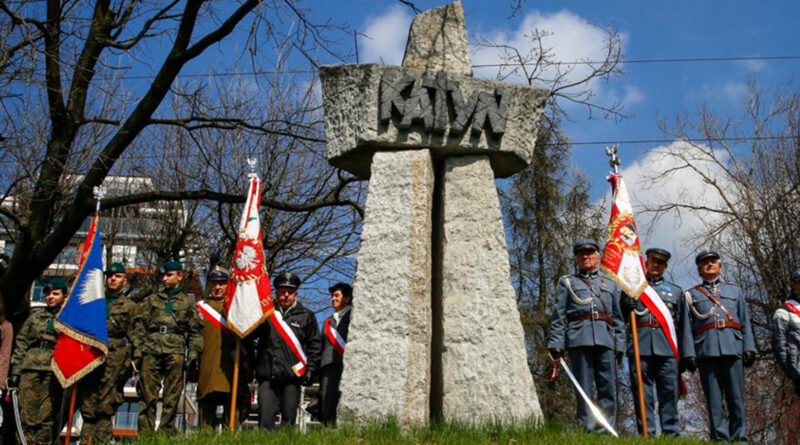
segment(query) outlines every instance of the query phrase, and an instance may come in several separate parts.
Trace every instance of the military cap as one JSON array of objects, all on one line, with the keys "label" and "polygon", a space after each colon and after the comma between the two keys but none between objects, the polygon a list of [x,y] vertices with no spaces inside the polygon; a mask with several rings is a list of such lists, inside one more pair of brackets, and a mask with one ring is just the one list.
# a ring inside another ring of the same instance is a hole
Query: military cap
[{"label": "military cap", "polygon": [[208,280],[211,281],[228,281],[229,277],[229,275],[225,270],[218,268],[216,268],[209,273]]},{"label": "military cap", "polygon": [[703,261],[709,258],[713,258],[720,259],[720,255],[715,251],[711,250],[706,250],[701,252],[696,256],[695,261],[696,265],[698,265]]},{"label": "military cap", "polygon": [[286,287],[299,288],[301,282],[299,277],[295,274],[291,272],[282,272],[275,277],[273,281],[274,288],[282,287]]},{"label": "military cap", "polygon": [[793,283],[797,283],[800,282],[800,267],[793,272],[791,276],[791,280]]},{"label": "military cap", "polygon": [[105,270],[106,275],[110,275],[118,273],[126,273],[126,270],[123,264],[118,262],[114,262],[107,266],[106,271]]},{"label": "military cap", "polygon": [[668,251],[664,249],[660,248],[650,248],[645,251],[645,256],[649,256],[651,254],[659,255],[665,258],[666,262],[667,261],[671,258],[671,253]]},{"label": "military cap", "polygon": [[600,247],[598,243],[593,240],[589,239],[581,239],[573,245],[572,251],[575,256],[580,250],[592,249],[598,252],[600,251]]},{"label": "military cap", "polygon": [[159,268],[159,273],[164,274],[171,271],[183,271],[183,264],[179,261],[165,261]]},{"label": "military cap", "polygon": [[68,289],[66,281],[60,277],[55,277],[50,279],[47,283],[43,288],[43,292],[48,293],[53,290],[62,289],[65,293]]}]

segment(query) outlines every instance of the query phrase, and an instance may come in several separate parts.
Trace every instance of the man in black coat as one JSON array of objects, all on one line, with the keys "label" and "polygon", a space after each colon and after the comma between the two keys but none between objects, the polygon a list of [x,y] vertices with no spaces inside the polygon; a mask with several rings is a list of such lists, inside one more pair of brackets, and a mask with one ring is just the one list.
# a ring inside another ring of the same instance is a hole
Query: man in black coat
[{"label": "man in black coat", "polygon": [[340,394],[339,387],[343,369],[343,356],[346,344],[349,327],[353,288],[348,284],[340,282],[329,288],[332,306],[335,311],[333,315],[327,318],[323,327],[322,336],[321,380],[320,389],[320,420],[327,425],[335,424],[336,418],[336,411]]},{"label": "man in black coat", "polygon": [[275,415],[280,406],[282,427],[294,425],[300,400],[300,385],[311,385],[317,373],[320,357],[321,345],[318,325],[314,314],[297,301],[298,289],[300,285],[300,278],[295,273],[281,273],[273,281],[276,297],[276,313],[268,323],[263,323],[255,333],[257,338],[256,355],[256,376],[259,383],[258,391],[259,403],[259,427],[272,431],[275,427]]}]

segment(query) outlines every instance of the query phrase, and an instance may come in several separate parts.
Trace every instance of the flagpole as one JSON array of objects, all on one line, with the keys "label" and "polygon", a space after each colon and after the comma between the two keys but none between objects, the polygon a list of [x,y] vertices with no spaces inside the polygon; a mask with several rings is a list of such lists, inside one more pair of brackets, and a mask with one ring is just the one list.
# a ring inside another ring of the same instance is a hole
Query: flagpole
[{"label": "flagpole", "polygon": [[233,433],[235,429],[236,407],[237,394],[239,374],[241,340],[237,335],[236,342],[236,348],[235,353],[234,368],[231,391],[231,398],[230,417],[229,424],[230,432]]},{"label": "flagpole", "polygon": [[[644,438],[648,437],[647,420],[647,416],[645,408],[645,398],[643,388],[643,384],[638,336],[638,332],[636,324],[636,314],[634,309],[631,310],[629,318],[630,320],[636,371],[637,376],[638,400],[640,417],[642,422],[642,434]],[[618,149],[618,143],[612,147],[605,147],[606,154],[610,157],[609,164],[614,170],[614,173],[619,177],[619,168],[621,161],[617,155]]]},{"label": "flagpole", "polygon": [[69,445],[71,438],[72,426],[76,401],[77,387],[77,381],[73,386],[68,413],[67,426],[65,441],[65,445]]}]

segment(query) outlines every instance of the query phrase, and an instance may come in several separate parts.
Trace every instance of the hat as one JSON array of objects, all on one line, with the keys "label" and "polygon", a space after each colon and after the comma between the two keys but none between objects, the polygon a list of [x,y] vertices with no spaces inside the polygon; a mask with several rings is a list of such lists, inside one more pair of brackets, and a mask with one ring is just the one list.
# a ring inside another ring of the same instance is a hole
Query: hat
[{"label": "hat", "polygon": [[715,251],[710,250],[706,250],[701,252],[696,256],[695,261],[696,265],[698,265],[703,261],[709,258],[713,258],[720,259],[720,255]]},{"label": "hat", "polygon": [[228,281],[229,277],[229,275],[225,270],[218,268],[216,268],[209,273],[208,278],[209,281]]},{"label": "hat", "polygon": [[172,271],[183,271],[183,264],[179,261],[165,261],[159,268],[159,272],[162,274]]},{"label": "hat", "polygon": [[791,280],[793,283],[797,283],[800,282],[800,268],[794,271],[791,276]]},{"label": "hat", "polygon": [[573,245],[572,251],[575,256],[580,250],[590,249],[594,250],[598,252],[600,251],[600,246],[594,240],[588,239],[581,239]]},{"label": "hat", "polygon": [[43,287],[43,291],[45,294],[51,291],[62,289],[65,293],[68,289],[66,281],[60,277],[54,277],[48,281],[46,285]]},{"label": "hat", "polygon": [[660,248],[650,248],[645,251],[645,256],[649,256],[651,254],[659,255],[665,258],[666,262],[667,261],[671,258],[671,253],[668,251],[664,249]]},{"label": "hat", "polygon": [[296,274],[289,272],[284,272],[279,274],[275,277],[273,281],[273,285],[275,288],[282,287],[286,287],[299,288],[301,283],[300,278]]},{"label": "hat", "polygon": [[114,262],[107,266],[106,271],[105,270],[106,275],[110,275],[118,273],[126,273],[126,270],[123,264],[118,262]]}]

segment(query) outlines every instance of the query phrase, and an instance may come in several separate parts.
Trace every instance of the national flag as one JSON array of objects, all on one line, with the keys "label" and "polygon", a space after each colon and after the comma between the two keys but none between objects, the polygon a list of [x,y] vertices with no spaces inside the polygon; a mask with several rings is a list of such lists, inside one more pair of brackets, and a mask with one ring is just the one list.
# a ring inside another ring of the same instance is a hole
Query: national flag
[{"label": "national flag", "polygon": [[668,309],[658,294],[647,282],[638,233],[629,198],[627,189],[621,177],[615,174],[611,174],[608,179],[612,189],[613,200],[609,226],[609,238],[605,246],[600,268],[619,285],[625,293],[634,298],[640,299],[656,318],[678,360],[677,336],[673,320]]},{"label": "national flag", "polygon": [[224,308],[227,315],[227,325],[234,333],[243,338],[274,312],[270,283],[266,268],[262,237],[260,226],[259,210],[261,191],[261,182],[256,174],[250,178],[248,193],[238,233],[234,254],[232,272],[227,291]]},{"label": "national flag", "polygon": [[105,290],[99,221],[99,214],[95,213],[81,254],[78,273],[66,300],[56,317],[55,326],[58,336],[51,363],[51,367],[62,386],[66,388],[79,380],[104,362],[107,352],[108,337],[106,313]]}]

